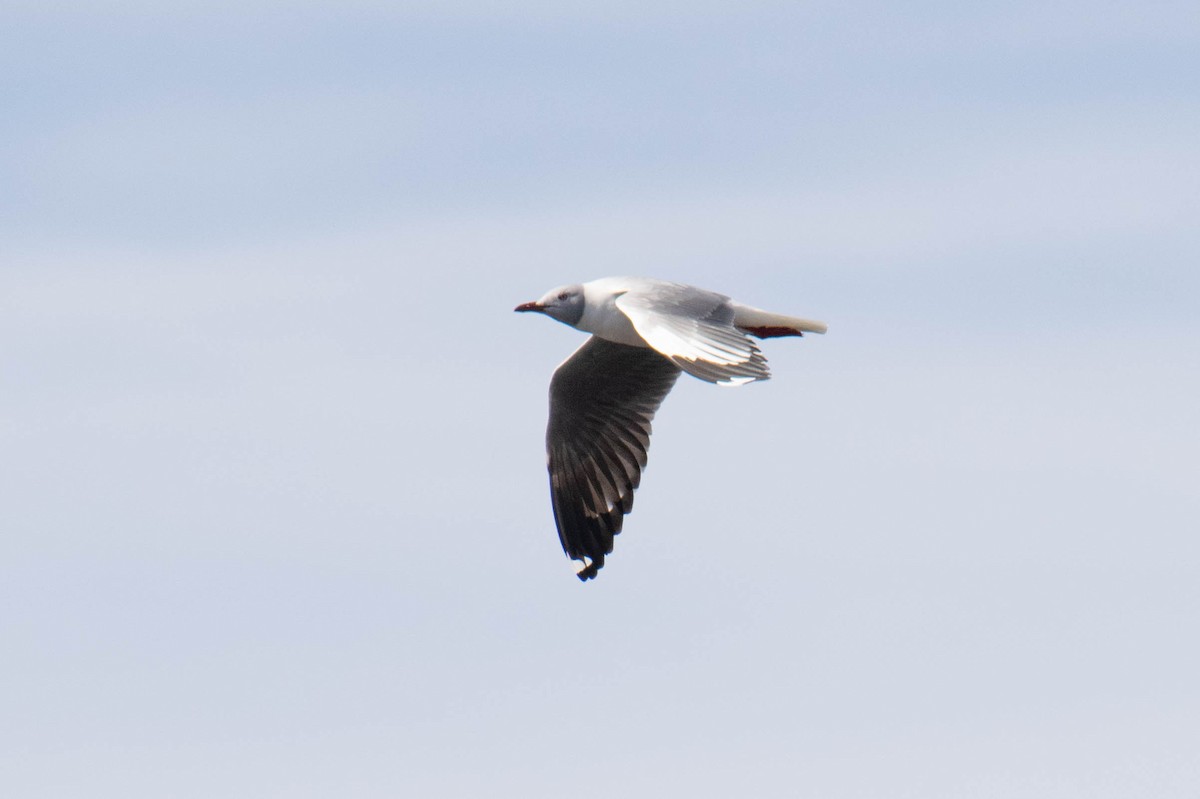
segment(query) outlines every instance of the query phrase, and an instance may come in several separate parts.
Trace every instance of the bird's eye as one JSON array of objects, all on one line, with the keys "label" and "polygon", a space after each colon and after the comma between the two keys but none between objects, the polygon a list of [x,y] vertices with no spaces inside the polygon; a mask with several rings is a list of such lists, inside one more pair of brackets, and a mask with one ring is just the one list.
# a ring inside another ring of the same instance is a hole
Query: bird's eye
[{"label": "bird's eye", "polygon": [[564,292],[559,293],[557,299],[561,301],[565,301],[570,297],[569,293],[564,291]]}]

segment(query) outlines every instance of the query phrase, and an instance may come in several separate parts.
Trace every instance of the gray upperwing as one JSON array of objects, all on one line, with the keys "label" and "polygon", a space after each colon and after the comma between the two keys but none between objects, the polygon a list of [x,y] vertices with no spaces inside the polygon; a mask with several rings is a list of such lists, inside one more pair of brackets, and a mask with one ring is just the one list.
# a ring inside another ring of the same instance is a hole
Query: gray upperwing
[{"label": "gray upperwing", "polygon": [[585,562],[580,579],[594,577],[613,547],[613,536],[621,531],[624,515],[632,510],[633,496],[646,463],[653,417],[680,374],[679,368],[652,349],[619,344],[592,336],[555,371],[550,387],[550,410],[546,441],[553,512],[561,543],[568,557]]},{"label": "gray upperwing", "polygon": [[769,378],[770,373],[765,359],[754,342],[734,325],[734,307],[730,299],[724,295],[686,285],[655,281],[622,294],[615,301],[616,307],[627,316],[637,333],[648,344],[689,374],[709,382],[736,383]]}]

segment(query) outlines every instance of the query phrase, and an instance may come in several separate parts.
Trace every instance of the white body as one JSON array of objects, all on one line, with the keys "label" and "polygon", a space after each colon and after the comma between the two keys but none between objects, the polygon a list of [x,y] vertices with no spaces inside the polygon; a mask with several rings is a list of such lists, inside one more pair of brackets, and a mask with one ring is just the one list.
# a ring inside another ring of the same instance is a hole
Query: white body
[{"label": "white body", "polygon": [[583,316],[575,326],[579,330],[591,333],[607,340],[632,346],[646,347],[650,346],[637,332],[628,316],[616,307],[616,299],[623,294],[637,288],[639,283],[644,283],[645,279],[635,278],[609,277],[583,284],[585,303]]},{"label": "white body", "polygon": [[[574,327],[612,341],[632,346],[651,346],[636,330],[629,316],[617,304],[617,299],[627,293],[652,295],[660,288],[680,285],[648,278],[628,277],[608,277],[583,284],[585,303],[583,316]],[[823,334],[827,331],[827,325],[821,322],[774,313],[739,303],[727,297],[710,292],[702,293],[725,299],[734,312],[733,326],[743,329],[768,327]]]}]

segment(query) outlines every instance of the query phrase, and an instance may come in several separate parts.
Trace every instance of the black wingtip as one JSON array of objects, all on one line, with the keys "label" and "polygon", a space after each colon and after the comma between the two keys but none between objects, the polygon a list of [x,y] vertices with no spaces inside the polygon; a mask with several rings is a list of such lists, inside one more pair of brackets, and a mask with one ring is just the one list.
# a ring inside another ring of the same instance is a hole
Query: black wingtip
[{"label": "black wingtip", "polygon": [[596,577],[599,570],[604,566],[604,557],[595,558],[583,569],[576,573],[581,582],[585,582]]}]

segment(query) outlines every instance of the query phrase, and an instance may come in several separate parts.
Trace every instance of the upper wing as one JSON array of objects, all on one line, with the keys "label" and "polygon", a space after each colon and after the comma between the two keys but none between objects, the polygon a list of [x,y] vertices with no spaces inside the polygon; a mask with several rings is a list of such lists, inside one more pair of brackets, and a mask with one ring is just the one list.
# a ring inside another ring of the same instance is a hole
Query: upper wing
[{"label": "upper wing", "polygon": [[616,305],[629,319],[638,334],[653,348],[693,376],[713,383],[741,383],[769,378],[770,374],[764,357],[751,339],[734,326],[734,308],[726,296],[681,284],[657,283],[651,290],[626,292],[615,299]]},{"label": "upper wing", "polygon": [[550,387],[550,411],[546,442],[553,511],[562,545],[570,559],[591,560],[579,574],[582,580],[594,577],[613,547],[613,536],[621,531],[624,516],[632,509],[634,493],[647,460],[652,418],[679,375],[679,369],[652,349],[615,343],[593,336],[555,371]]}]

